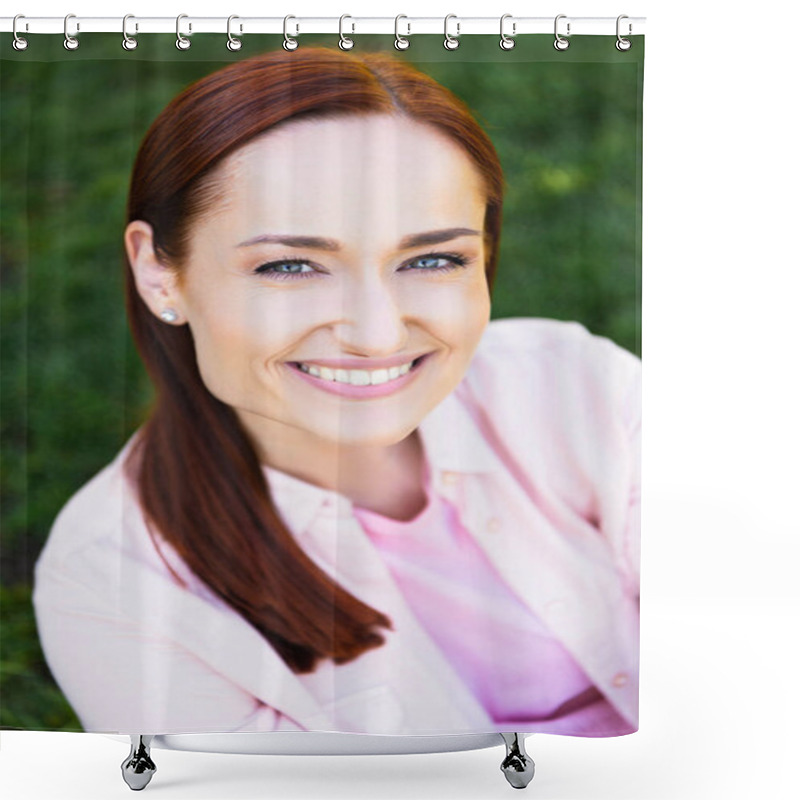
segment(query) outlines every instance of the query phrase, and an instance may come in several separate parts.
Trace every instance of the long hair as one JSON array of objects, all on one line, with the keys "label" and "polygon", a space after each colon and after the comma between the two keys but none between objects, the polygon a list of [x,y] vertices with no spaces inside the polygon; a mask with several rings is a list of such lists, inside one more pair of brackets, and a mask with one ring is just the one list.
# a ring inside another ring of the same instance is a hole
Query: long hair
[{"label": "long hair", "polygon": [[[198,578],[261,633],[295,673],[313,672],[320,658],[343,664],[386,641],[376,628],[394,629],[390,619],[344,590],[306,555],[275,508],[263,468],[234,411],[207,391],[198,369],[190,326],[170,326],[157,319],[139,295],[127,258],[125,276],[126,307],[133,338],[156,390],[155,401],[126,462],[126,472],[136,487],[150,536],[159,552],[158,535],[175,549]],[[236,62],[188,86],[166,106],[149,128],[139,148],[132,173],[127,208],[127,221],[142,220],[152,225],[156,257],[181,273],[193,224],[225,194],[214,170],[227,155],[277,124],[301,118],[380,113],[398,115],[433,126],[463,148],[483,178],[486,195],[484,234],[487,283],[492,288],[498,250],[504,181],[498,157],[492,143],[461,100],[430,77],[386,53],[358,55],[320,47],[306,47],[291,53],[281,50]]]}]

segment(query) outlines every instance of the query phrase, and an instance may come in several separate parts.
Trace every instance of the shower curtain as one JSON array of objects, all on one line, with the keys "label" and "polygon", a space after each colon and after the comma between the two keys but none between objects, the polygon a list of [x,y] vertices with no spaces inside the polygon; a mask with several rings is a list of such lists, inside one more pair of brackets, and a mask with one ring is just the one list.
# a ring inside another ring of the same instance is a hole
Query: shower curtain
[{"label": "shower curtain", "polygon": [[147,34],[129,51],[118,34],[84,34],[73,51],[57,35],[34,37],[22,52],[5,33],[0,44],[2,327],[2,545],[0,728],[142,734],[291,730],[420,735],[510,731],[605,738],[638,730],[641,371],[641,139],[643,36],[622,52],[613,36],[575,36],[562,51],[548,35],[517,36],[513,49],[501,49],[498,36],[462,36],[456,50],[426,34],[399,51],[392,36],[362,35],[345,51],[331,35],[304,34],[290,51],[279,36],[248,36],[240,50],[227,49],[225,35],[198,34],[181,50],[172,34]]}]

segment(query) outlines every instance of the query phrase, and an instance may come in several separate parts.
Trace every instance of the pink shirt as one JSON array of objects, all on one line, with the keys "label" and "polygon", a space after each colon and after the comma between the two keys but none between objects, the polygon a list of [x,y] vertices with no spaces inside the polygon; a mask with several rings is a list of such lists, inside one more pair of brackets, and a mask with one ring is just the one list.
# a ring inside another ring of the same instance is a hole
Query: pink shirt
[{"label": "pink shirt", "polygon": [[[264,475],[278,511],[306,554],[349,592],[393,620],[383,645],[346,664],[323,662],[313,674],[294,674],[258,631],[205,586],[166,542],[160,542],[164,555],[186,585],[177,582],[152,544],[135,491],[121,469],[136,431],[114,459],[71,497],[57,516],[35,568],[33,601],[41,644],[51,672],[87,731],[154,734],[239,731],[310,730],[399,735],[462,734],[511,729],[522,732],[550,731],[587,736],[617,735],[621,726],[613,716],[543,718],[592,685],[632,731],[638,726],[639,611],[639,469],[641,361],[630,353],[576,323],[534,318],[503,318],[489,323],[462,382],[418,424],[429,472],[430,518],[387,544],[386,522],[379,529],[344,495],[264,465]],[[436,607],[445,602],[472,623],[459,641]],[[447,557],[403,552],[402,537],[445,550]],[[451,592],[415,596],[458,572],[465,578]],[[556,659],[558,676],[541,682],[532,676],[549,658]],[[442,567],[426,582],[431,557]]]},{"label": "pink shirt", "polygon": [[609,705],[573,658],[534,613],[512,593],[460,521],[455,506],[431,490],[430,467],[426,461],[424,475],[427,504],[413,519],[402,521],[356,506],[352,509],[379,551],[414,613],[497,725],[508,730],[535,722],[539,732],[591,734],[599,730],[624,734],[636,730]]}]

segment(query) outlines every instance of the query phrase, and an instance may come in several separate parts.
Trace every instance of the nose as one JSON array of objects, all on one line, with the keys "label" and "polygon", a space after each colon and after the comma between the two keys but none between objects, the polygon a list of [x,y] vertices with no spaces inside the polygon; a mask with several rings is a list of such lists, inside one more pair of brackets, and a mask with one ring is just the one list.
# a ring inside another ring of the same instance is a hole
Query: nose
[{"label": "nose", "polygon": [[362,275],[359,279],[349,282],[344,292],[342,323],[339,327],[338,334],[343,347],[350,351],[377,356],[393,354],[402,349],[407,338],[406,314],[399,304],[398,299],[388,280],[378,275],[374,275],[366,278]]}]

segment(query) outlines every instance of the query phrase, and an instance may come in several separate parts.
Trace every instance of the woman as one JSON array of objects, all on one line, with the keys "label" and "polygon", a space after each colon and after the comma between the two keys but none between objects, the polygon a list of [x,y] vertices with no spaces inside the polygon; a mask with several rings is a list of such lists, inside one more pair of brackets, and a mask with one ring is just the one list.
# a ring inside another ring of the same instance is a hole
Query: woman
[{"label": "woman", "polygon": [[462,102],[430,78],[391,56],[306,48],[239,61],[189,86],[164,109],[145,135],[133,169],[125,233],[127,310],[135,342],[158,392],[151,414],[114,460],[71,498],[57,518],[36,568],[34,602],[42,645],[52,673],[87,730],[123,733],[171,733],[308,729],[390,734],[436,734],[507,730],[605,736],[636,731],[638,707],[638,422],[640,361],[628,352],[577,324],[525,317],[489,321],[499,242],[503,180],[497,152]]}]

